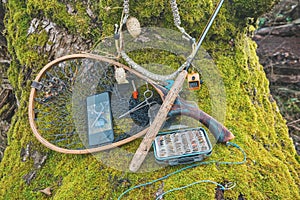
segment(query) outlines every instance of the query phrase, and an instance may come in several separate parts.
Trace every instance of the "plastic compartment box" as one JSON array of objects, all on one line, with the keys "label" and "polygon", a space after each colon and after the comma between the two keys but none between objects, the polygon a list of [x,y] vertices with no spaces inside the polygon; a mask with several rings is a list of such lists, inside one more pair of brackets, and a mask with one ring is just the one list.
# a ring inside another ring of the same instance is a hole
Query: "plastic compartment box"
[{"label": "plastic compartment box", "polygon": [[154,154],[157,162],[163,164],[175,165],[184,164],[200,161],[204,159],[205,157],[210,156],[212,150],[212,146],[207,135],[205,130],[200,127],[196,128],[193,128],[177,130],[174,130],[166,132],[160,132],[158,136],[155,139],[153,143],[154,150]]},{"label": "plastic compartment box", "polygon": [[109,143],[110,143],[114,140],[114,136],[112,122],[112,116],[111,112],[110,103],[109,93],[108,92],[104,92],[102,93],[87,97],[86,102],[87,100],[88,133],[88,145],[90,146],[94,146],[103,145]]}]

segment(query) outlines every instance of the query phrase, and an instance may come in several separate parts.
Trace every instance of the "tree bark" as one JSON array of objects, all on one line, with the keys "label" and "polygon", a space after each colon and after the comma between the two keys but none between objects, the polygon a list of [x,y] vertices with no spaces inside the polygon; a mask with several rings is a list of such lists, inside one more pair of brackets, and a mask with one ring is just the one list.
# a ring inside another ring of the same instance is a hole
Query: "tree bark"
[{"label": "tree bark", "polygon": [[[6,3],[5,28],[8,49],[10,56],[10,65],[6,74],[21,105],[12,119],[8,137],[9,145],[0,164],[0,195],[5,199],[48,199],[42,191],[47,188],[48,194],[54,199],[116,199],[127,189],[139,184],[148,182],[171,173],[180,167],[170,166],[146,173],[132,173],[115,169],[106,163],[110,162],[121,166],[130,152],[134,152],[139,145],[139,141],[135,141],[121,148],[129,153],[120,155],[117,150],[100,153],[97,158],[90,155],[66,155],[52,151],[38,143],[29,126],[27,114],[28,101],[31,82],[42,67],[51,60],[66,54],[91,50],[97,42],[114,33],[115,25],[120,19],[123,2],[117,1],[60,1],[37,1],[11,0]],[[245,35],[245,19],[235,17],[254,12],[253,18],[257,18],[263,10],[265,11],[275,2],[271,1],[257,1],[257,5],[245,0],[240,0],[224,5],[203,45],[214,59],[226,89],[226,119],[224,123],[236,136],[234,141],[246,152],[247,158],[241,165],[213,164],[194,167],[171,176],[164,180],[129,192],[123,199],[154,199],[167,190],[190,184],[196,181],[208,179],[220,183],[235,183],[236,187],[220,194],[219,187],[205,183],[166,195],[163,199],[300,199],[299,185],[300,181],[299,174],[300,169],[299,160],[289,135],[287,126],[269,92],[268,81],[257,57],[255,43]],[[156,26],[175,29],[169,1],[154,1],[131,1],[131,14],[141,21],[142,26]],[[214,8],[214,1],[200,1],[188,0],[178,2],[183,24],[188,32],[198,36],[204,27],[209,15]],[[215,145],[212,156],[206,161],[237,162],[243,160],[243,155],[237,149],[222,145]],[[146,53],[142,56],[137,56],[133,59],[152,58]],[[202,108],[211,107],[204,98]],[[207,93],[214,92],[203,89],[198,93]],[[163,61],[172,62],[171,58],[167,57]],[[152,55],[154,59],[158,55]]]}]

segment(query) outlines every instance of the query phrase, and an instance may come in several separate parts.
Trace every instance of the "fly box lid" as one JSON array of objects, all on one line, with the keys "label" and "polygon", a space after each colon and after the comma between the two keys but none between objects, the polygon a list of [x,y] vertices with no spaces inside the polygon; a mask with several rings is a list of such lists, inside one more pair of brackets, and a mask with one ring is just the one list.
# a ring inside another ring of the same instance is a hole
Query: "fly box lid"
[{"label": "fly box lid", "polygon": [[154,154],[157,162],[159,163],[172,165],[185,164],[200,161],[211,154],[212,146],[207,135],[205,130],[199,126],[198,128],[194,128],[175,130],[170,131],[166,132],[160,132],[158,136],[155,139],[153,143],[154,150]]},{"label": "fly box lid", "polygon": [[88,132],[88,143],[89,147],[102,145],[113,142],[114,138],[111,109],[109,93],[108,92],[104,92],[102,93],[90,96],[86,98],[87,106],[87,110]]}]

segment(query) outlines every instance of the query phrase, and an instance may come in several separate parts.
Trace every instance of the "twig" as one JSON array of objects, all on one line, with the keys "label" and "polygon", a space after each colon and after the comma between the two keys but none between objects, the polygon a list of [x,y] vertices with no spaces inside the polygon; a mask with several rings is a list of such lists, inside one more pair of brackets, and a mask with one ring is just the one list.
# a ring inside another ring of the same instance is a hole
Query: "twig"
[{"label": "twig", "polygon": [[297,130],[298,131],[300,131],[300,128],[295,126],[296,125],[288,125],[288,126],[293,128]]},{"label": "twig", "polygon": [[298,135],[292,134],[291,133],[291,137],[292,137],[294,141],[296,141],[300,142],[300,137]]},{"label": "twig", "polygon": [[288,126],[295,123],[300,122],[300,119],[296,119],[298,120],[295,120],[291,122],[287,123]]},{"label": "twig", "polygon": [[10,64],[11,62],[11,60],[1,59],[0,62],[2,64]]}]

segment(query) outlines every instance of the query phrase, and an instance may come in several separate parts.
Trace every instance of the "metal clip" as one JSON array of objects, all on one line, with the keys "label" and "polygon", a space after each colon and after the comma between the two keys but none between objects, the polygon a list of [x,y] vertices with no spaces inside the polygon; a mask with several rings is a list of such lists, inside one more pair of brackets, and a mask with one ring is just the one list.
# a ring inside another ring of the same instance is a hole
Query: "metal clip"
[{"label": "metal clip", "polygon": [[31,87],[37,89],[38,90],[42,90],[43,88],[44,87],[42,83],[36,81],[32,81]]},{"label": "metal clip", "polygon": [[236,183],[234,182],[230,182],[224,185],[225,190],[229,190],[233,189],[236,185]]}]

